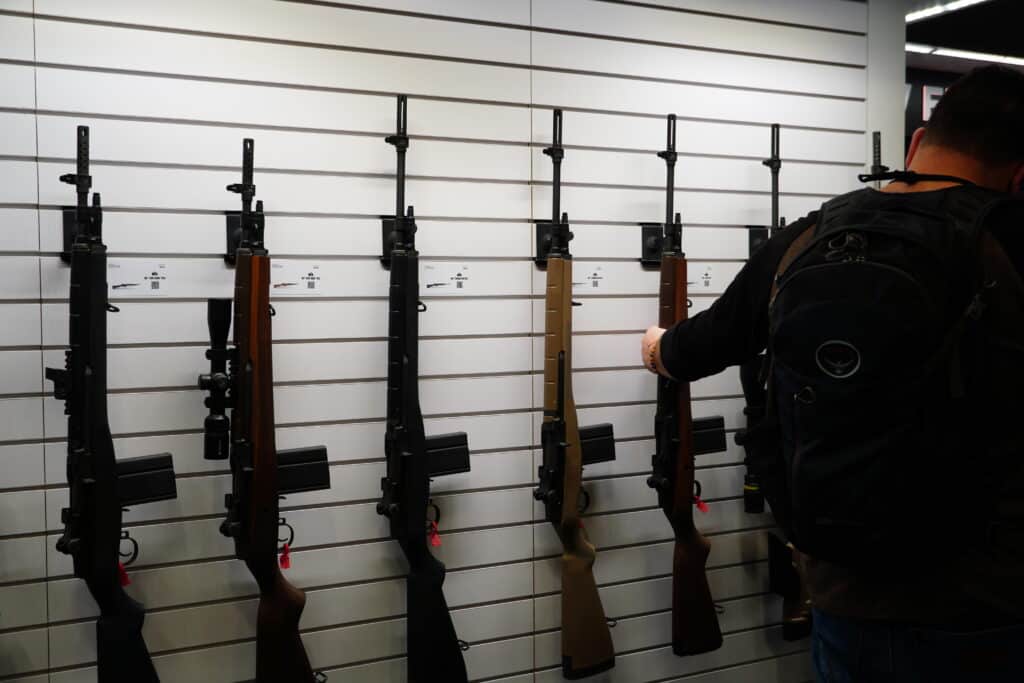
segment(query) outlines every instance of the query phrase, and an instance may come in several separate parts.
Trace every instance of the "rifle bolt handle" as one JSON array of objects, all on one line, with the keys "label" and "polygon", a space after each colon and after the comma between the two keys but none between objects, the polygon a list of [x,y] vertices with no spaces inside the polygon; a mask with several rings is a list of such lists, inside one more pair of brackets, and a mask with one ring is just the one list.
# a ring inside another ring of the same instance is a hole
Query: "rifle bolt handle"
[{"label": "rifle bolt handle", "polygon": [[399,506],[393,503],[387,504],[383,502],[379,502],[376,507],[377,513],[380,515],[390,518],[398,512]]},{"label": "rifle bolt handle", "polygon": [[670,483],[666,477],[662,476],[652,476],[647,479],[647,485],[651,488],[662,492],[668,488]]}]

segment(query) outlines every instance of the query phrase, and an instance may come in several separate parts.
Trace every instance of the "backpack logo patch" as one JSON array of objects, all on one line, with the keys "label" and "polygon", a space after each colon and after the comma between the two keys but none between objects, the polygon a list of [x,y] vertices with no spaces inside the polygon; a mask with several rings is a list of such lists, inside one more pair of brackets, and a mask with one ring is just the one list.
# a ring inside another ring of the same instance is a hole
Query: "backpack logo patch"
[{"label": "backpack logo patch", "polygon": [[861,355],[858,349],[851,343],[840,340],[829,340],[819,346],[815,354],[816,361],[819,369],[828,376],[834,379],[847,379],[855,375],[861,367]]}]

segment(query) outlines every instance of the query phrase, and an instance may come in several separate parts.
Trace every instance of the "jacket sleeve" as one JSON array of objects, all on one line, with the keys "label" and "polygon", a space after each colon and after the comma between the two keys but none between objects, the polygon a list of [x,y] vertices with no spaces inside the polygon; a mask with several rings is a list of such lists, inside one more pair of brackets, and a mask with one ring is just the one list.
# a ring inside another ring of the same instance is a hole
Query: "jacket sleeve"
[{"label": "jacket sleeve", "polygon": [[751,257],[726,290],[709,309],[670,328],[663,336],[660,343],[662,363],[671,375],[681,381],[694,381],[717,373],[732,365],[738,365],[755,356],[765,349],[768,339],[768,308],[772,282],[782,257],[797,236],[817,222],[816,212],[788,226],[775,235]]}]

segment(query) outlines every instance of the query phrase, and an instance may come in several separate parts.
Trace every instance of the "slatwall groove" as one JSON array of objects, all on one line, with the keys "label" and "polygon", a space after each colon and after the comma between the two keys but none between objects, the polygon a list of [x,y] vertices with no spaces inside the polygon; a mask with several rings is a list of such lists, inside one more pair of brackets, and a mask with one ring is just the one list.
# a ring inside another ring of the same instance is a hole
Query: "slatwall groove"
[{"label": "slatwall groove", "polygon": [[464,290],[423,289],[420,388],[428,433],[468,432],[474,469],[432,484],[445,515],[440,557],[449,567],[446,591],[459,632],[477,643],[466,655],[472,681],[558,681],[559,543],[531,495],[539,450],[544,275],[533,268],[533,219],[548,217],[551,167],[539,151],[549,143],[551,106],[565,108],[566,132],[563,202],[576,233],[574,376],[580,423],[614,422],[618,460],[585,468],[584,481],[594,500],[584,522],[599,550],[595,575],[609,613],[624,618],[615,632],[619,666],[593,681],[801,681],[811,677],[804,648],[778,638],[778,599],[765,594],[768,516],[742,512],[742,452],[732,441],[744,408],[735,369],[693,385],[695,416],[724,415],[729,448],[696,461],[712,510],[696,520],[713,544],[708,569],[716,598],[727,603],[725,648],[698,658],[675,659],[667,645],[672,531],[645,484],[651,451],[655,384],[636,358],[636,336],[656,317],[656,273],[639,268],[639,222],[662,219],[664,114],[675,109],[680,128],[676,200],[695,277],[692,314],[710,307],[748,257],[749,228],[768,221],[767,123],[784,124],[783,213],[792,220],[854,186],[864,150],[866,8],[837,0],[766,4],[750,0],[646,0],[350,0],[345,3],[183,0],[172,8],[155,0],[0,0],[0,29],[16,37],[0,49],[0,157],[0,313],[9,324],[0,330],[0,601],[0,650],[20,653],[0,664],[0,681],[80,683],[94,679],[93,601],[53,546],[66,498],[64,419],[42,380],[42,368],[60,363],[67,332],[67,268],[59,264],[60,213],[74,195],[55,178],[70,169],[74,125],[92,128],[95,189],[104,194],[112,285],[158,263],[170,276],[163,298],[114,291],[121,314],[109,316],[110,411],[118,458],[171,451],[178,475],[179,499],[131,509],[125,519],[143,547],[129,592],[150,607],[145,633],[164,681],[239,680],[253,676],[255,587],[217,528],[228,477],[223,464],[201,458],[202,403],[194,377],[206,369],[205,297],[229,294],[234,272],[223,265],[223,211],[238,205],[222,188],[237,179],[239,138],[256,138],[257,187],[268,208],[267,242],[284,283],[303,269],[318,267],[323,288],[313,296],[273,292],[278,446],[326,445],[333,487],[287,498],[282,509],[299,534],[289,578],[310,593],[301,629],[313,663],[346,680],[401,681],[404,673],[404,560],[373,509],[382,469],[386,272],[379,267],[380,215],[393,211],[393,151],[379,139],[393,130],[394,92],[410,94],[409,198],[417,208],[422,283],[443,285],[453,268],[471,276]]}]

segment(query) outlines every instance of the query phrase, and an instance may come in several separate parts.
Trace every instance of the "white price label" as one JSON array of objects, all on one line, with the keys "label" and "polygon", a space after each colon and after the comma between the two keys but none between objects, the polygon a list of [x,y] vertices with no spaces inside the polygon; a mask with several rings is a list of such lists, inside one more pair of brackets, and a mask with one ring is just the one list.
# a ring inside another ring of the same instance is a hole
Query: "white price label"
[{"label": "white price label", "polygon": [[592,266],[584,268],[590,264],[575,264],[573,286],[575,291],[581,294],[592,293],[608,287],[608,273],[603,266]]},{"label": "white price label", "polygon": [[271,296],[287,296],[318,297],[324,295],[324,272],[319,263],[307,261],[294,261],[283,260],[271,262]]},{"label": "white price label", "polygon": [[464,263],[437,262],[423,265],[421,280],[422,294],[431,296],[438,295],[461,295],[470,293],[471,285],[471,267]]},{"label": "white price label", "polygon": [[169,276],[170,270],[165,262],[158,262],[135,259],[113,259],[108,261],[107,282],[111,298],[140,297],[171,297],[173,292],[172,280]]}]

